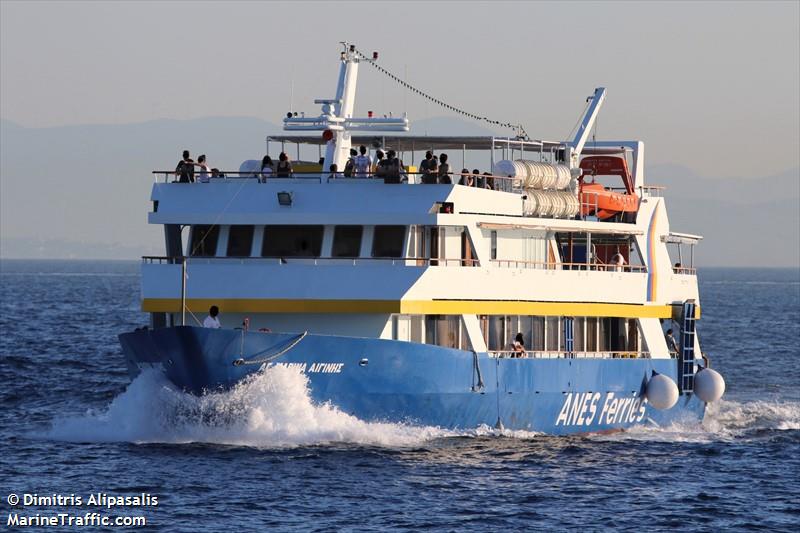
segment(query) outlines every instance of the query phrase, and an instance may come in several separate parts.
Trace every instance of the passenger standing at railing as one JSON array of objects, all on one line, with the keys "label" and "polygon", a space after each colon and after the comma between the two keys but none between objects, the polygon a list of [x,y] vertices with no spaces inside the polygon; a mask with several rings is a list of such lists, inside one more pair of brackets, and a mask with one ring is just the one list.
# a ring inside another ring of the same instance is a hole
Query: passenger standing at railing
[{"label": "passenger standing at railing", "polygon": [[679,350],[677,342],[673,335],[673,331],[671,328],[666,331],[665,338],[671,357],[674,358],[677,356]]},{"label": "passenger standing at railing", "polygon": [[383,169],[381,173],[385,183],[399,184],[401,182],[400,178],[401,174],[402,163],[396,156],[396,152],[393,150],[389,150],[387,154],[387,159],[381,161],[381,166]]},{"label": "passenger standing at railing", "polygon": [[261,173],[259,181],[266,184],[267,178],[272,177],[273,171],[273,161],[269,155],[265,155],[262,160],[261,169]]},{"label": "passenger standing at railing", "polygon": [[526,351],[525,349],[523,333],[518,332],[515,337],[513,345],[514,357],[523,357]]},{"label": "passenger standing at railing", "polygon": [[286,153],[282,151],[279,156],[279,161],[277,165],[276,172],[276,177],[283,178],[287,178],[291,176],[293,172],[292,166]]},{"label": "passenger standing at railing", "polygon": [[614,267],[614,271],[620,272],[624,271],[625,267],[625,260],[622,254],[618,251],[613,257],[612,255],[611,263]]},{"label": "passenger standing at railing", "polygon": [[426,183],[434,184],[438,183],[438,179],[439,163],[437,155],[433,155],[429,168],[430,172],[428,177],[429,181]]},{"label": "passenger standing at railing", "polygon": [[179,176],[178,182],[183,183],[189,183],[194,182],[194,161],[190,158],[190,154],[189,150],[184,150],[182,159],[176,166],[175,174]]},{"label": "passenger standing at railing", "polygon": [[472,177],[467,168],[463,168],[461,171],[461,177],[458,184],[471,187],[474,186],[474,181]]},{"label": "passenger standing at railing", "polygon": [[487,189],[493,190],[494,188],[494,178],[493,178],[491,173],[489,172],[484,172],[483,177],[484,175],[484,188]]},{"label": "passenger standing at railing", "polygon": [[438,179],[439,183],[444,184],[452,184],[452,180],[450,176],[450,166],[448,162],[448,154],[442,153],[440,157],[440,163],[438,171]]},{"label": "passenger standing at railing", "polygon": [[384,176],[381,174],[382,170],[381,163],[384,159],[384,154],[382,150],[378,149],[376,152],[376,156],[375,162],[373,166],[374,177],[378,178],[382,178]]},{"label": "passenger standing at railing", "polygon": [[485,188],[485,180],[481,179],[481,174],[479,169],[473,169],[474,181],[474,186],[475,186],[479,188]]},{"label": "passenger standing at railing", "polygon": [[198,182],[203,183],[209,183],[210,173],[210,167],[206,163],[206,154],[201,154],[203,155],[198,156],[197,165],[200,169],[199,171]]},{"label": "passenger standing at railing", "polygon": [[421,183],[428,184],[436,183],[436,163],[433,157],[433,153],[430,151],[426,151],[424,160],[420,163]]},{"label": "passenger standing at railing", "polygon": [[369,177],[370,170],[372,165],[372,159],[367,155],[367,151],[366,147],[362,145],[359,149],[360,154],[356,157],[354,161],[355,167],[355,176],[358,178],[365,178]]},{"label": "passenger standing at railing", "polygon": [[350,148],[350,156],[347,161],[344,168],[344,177],[348,178],[353,177],[355,169],[355,159],[357,155],[357,150]]},{"label": "passenger standing at railing", "polygon": [[328,179],[337,179],[341,177],[341,176],[338,172],[338,165],[334,163],[329,166],[329,170],[330,174],[329,173]]}]

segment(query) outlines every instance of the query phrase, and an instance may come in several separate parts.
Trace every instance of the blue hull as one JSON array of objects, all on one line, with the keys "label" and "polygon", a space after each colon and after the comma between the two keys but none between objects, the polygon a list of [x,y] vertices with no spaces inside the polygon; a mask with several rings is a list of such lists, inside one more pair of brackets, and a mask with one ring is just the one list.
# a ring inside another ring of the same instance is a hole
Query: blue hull
[{"label": "blue hull", "polygon": [[[614,431],[641,424],[665,425],[677,420],[701,420],[706,406],[692,394],[683,394],[673,408],[659,412],[643,400],[644,385],[654,370],[677,381],[677,361],[658,359],[499,359],[460,350],[399,341],[318,335],[299,335],[199,328],[186,326],[153,330],[141,330],[119,336],[132,378],[147,366],[159,367],[176,386],[193,393],[229,387],[266,365],[291,365],[307,374],[312,398],[318,402],[328,402],[365,421],[387,421],[465,429],[501,422],[508,429],[564,434]],[[253,364],[235,364],[244,360]]]}]

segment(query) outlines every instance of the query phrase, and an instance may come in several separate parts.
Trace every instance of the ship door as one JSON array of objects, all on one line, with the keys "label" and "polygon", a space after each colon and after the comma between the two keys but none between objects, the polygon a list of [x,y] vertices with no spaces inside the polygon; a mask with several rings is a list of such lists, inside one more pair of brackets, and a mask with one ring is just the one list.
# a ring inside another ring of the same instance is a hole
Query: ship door
[{"label": "ship door", "polygon": [[429,228],[428,232],[430,245],[430,266],[439,266],[439,259],[444,259],[445,255],[445,236],[444,234],[445,228],[443,227],[434,226]]}]

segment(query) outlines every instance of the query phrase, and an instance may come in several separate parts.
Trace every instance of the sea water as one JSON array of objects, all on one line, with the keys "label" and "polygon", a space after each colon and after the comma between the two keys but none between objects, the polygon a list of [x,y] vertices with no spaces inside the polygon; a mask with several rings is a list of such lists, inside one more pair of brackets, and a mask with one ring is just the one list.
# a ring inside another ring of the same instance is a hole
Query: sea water
[{"label": "sea water", "polygon": [[[701,343],[729,385],[725,398],[710,407],[703,424],[688,423],[662,428],[643,427],[610,436],[552,437],[525,432],[500,432],[484,427],[461,431],[362,421],[338,410],[334,405],[312,403],[303,374],[279,367],[247,380],[232,390],[198,398],[178,391],[157,372],[145,372],[131,383],[115,335],[148,322],[140,311],[137,262],[7,261],[0,262],[0,485],[5,526],[11,513],[40,516],[95,511],[111,515],[145,515],[150,531],[277,530],[281,531],[466,530],[618,529],[630,531],[752,529],[797,531],[800,513],[800,275],[796,269],[706,269],[699,271],[703,317],[699,324]],[[98,492],[102,497],[147,495],[158,497],[157,507],[11,506],[7,495],[77,495],[87,499]]]}]

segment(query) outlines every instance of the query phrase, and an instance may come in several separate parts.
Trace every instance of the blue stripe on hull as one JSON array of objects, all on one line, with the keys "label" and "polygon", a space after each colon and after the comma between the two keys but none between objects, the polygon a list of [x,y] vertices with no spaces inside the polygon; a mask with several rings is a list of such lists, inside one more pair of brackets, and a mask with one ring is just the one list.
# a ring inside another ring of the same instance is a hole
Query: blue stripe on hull
[{"label": "blue stripe on hull", "polygon": [[[342,410],[367,421],[406,422],[450,428],[472,428],[483,425],[493,426],[499,418],[505,427],[555,434],[568,434],[616,430],[651,421],[662,425],[679,418],[702,419],[705,405],[690,394],[681,397],[674,408],[659,412],[642,400],[643,385],[654,370],[677,380],[676,360],[648,359],[500,359],[442,347],[387,340],[315,335],[308,335],[295,346],[269,364],[301,367],[308,377],[313,400],[332,403]],[[205,390],[230,387],[247,375],[259,370],[261,364],[234,366],[234,360],[277,353],[298,336],[290,334],[250,332],[243,337],[241,331],[175,327],[119,335],[130,373],[134,377],[144,365],[161,367],[169,379],[179,387],[197,394]],[[482,379],[483,387],[475,386]]]}]

